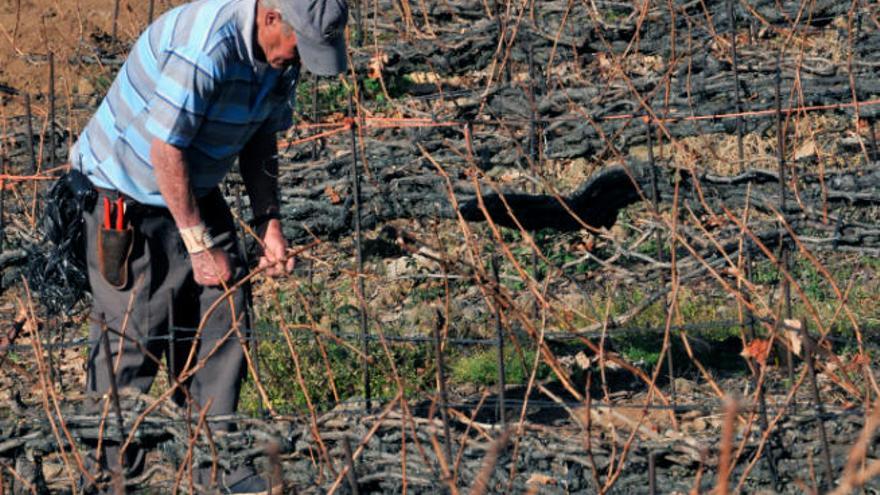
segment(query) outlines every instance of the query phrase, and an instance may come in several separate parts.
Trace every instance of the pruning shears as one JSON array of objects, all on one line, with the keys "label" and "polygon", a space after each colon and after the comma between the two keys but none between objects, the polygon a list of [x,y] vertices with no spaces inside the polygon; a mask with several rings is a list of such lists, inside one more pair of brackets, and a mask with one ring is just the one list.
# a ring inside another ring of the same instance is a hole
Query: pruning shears
[{"label": "pruning shears", "polygon": [[[112,204],[109,198],[105,196],[103,199],[104,212],[103,223],[104,227],[107,231],[113,229],[119,231],[124,230],[125,216],[125,204],[123,198],[119,196]],[[114,212],[115,210],[115,222],[111,222]]]}]

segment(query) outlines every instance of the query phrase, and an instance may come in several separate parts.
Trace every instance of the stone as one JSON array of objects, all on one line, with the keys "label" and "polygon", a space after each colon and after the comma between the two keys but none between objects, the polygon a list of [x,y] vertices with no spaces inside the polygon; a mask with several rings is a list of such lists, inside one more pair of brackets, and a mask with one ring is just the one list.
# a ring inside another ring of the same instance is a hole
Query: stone
[{"label": "stone", "polygon": [[77,81],[76,90],[79,95],[92,95],[95,91],[95,87],[88,78],[82,77]]},{"label": "stone", "polygon": [[679,377],[674,379],[674,385],[676,393],[688,395],[694,393],[698,388],[697,384],[690,380],[683,378]]}]

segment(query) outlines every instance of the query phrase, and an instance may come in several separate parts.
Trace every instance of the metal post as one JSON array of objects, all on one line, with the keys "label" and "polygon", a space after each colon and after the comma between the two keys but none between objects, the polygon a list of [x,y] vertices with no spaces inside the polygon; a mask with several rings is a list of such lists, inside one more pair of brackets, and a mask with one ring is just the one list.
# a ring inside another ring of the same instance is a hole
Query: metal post
[{"label": "metal post", "polygon": [[877,138],[875,130],[875,120],[870,118],[869,122],[870,140],[873,152],[873,159],[876,160],[880,159],[880,149],[878,149],[878,145]]},{"label": "metal post", "polygon": [[[116,414],[119,439],[119,445],[121,449],[124,444],[127,437],[124,427],[124,422],[114,368],[112,361],[107,325],[102,318],[101,326],[102,330],[101,337],[110,388],[111,397]],[[125,486],[124,477],[124,467],[122,461],[122,452],[120,449],[120,457],[118,471],[113,473],[114,483],[118,486],[114,489],[117,490]]]},{"label": "metal post", "polygon": [[[758,370],[755,368],[752,379],[755,386],[759,403],[759,421],[762,431],[767,431],[769,427],[766,404],[764,384],[759,384]],[[781,489],[773,447],[776,442],[776,436],[775,431],[770,433],[768,446],[763,451],[764,460],[767,462],[768,467],[774,487]],[[753,279],[752,266],[751,241],[746,241],[744,248],[745,250],[745,271],[746,279],[751,283]],[[747,312],[748,324],[748,336],[751,341],[756,337],[754,315],[749,311]],[[748,294],[744,294],[746,302],[750,302],[751,299]]]},{"label": "metal post", "polygon": [[[648,158],[651,171],[652,202],[655,212],[659,217],[660,211],[660,198],[656,162],[653,150],[653,129],[651,124],[650,117],[646,115],[646,138]],[[671,399],[674,405],[676,401],[676,394],[674,366],[671,343],[666,353],[667,369]],[[656,228],[655,232],[656,254],[658,262],[664,260],[663,252],[662,235],[660,230]],[[665,283],[665,279],[661,276],[661,285]]]},{"label": "metal post", "polygon": [[[251,358],[254,365],[254,370],[257,380],[260,380],[261,375],[260,366],[260,341],[252,318],[253,310],[253,298],[251,284],[246,284],[242,289],[244,293],[244,302],[243,315],[244,327],[243,331],[250,347]],[[244,210],[242,197],[247,193],[240,190],[236,196],[236,206],[241,217],[243,210]],[[267,417],[268,412],[264,406],[263,401],[258,401],[258,411],[262,417]],[[250,266],[250,261],[247,248],[242,253],[245,266]],[[247,235],[243,228],[238,228],[240,235],[243,240]],[[227,185],[227,196],[230,196],[229,191]]]},{"label": "metal post", "polygon": [[823,457],[823,462],[826,472],[826,478],[821,485],[822,490],[834,484],[834,479],[833,470],[830,458],[830,451],[824,421],[825,410],[819,392],[813,360],[814,358],[814,342],[808,334],[806,320],[802,320],[800,330],[804,345],[805,355],[805,360],[809,373],[811,386],[811,390],[818,419],[818,426],[823,449],[822,453]]},{"label": "metal post", "polygon": [[37,174],[37,163],[34,148],[34,142],[33,144],[34,135],[32,123],[32,116],[31,99],[29,93],[25,93],[24,97],[25,101],[27,137],[27,148],[31,166],[31,170],[33,174]]},{"label": "metal post", "polygon": [[[500,40],[499,46],[505,47],[506,29],[506,22],[502,13],[502,8],[500,2],[497,0],[494,3],[494,13],[498,32],[499,42]],[[511,74],[510,65],[509,63],[505,65],[503,74],[505,78],[505,82],[509,83],[511,80]]]},{"label": "metal post", "polygon": [[282,465],[280,455],[279,444],[272,443],[267,450],[267,455],[269,463],[271,467],[271,474],[266,476],[268,483],[268,493],[287,493],[287,487],[282,472]]},{"label": "metal post", "polygon": [[348,470],[346,474],[347,481],[351,490],[352,495],[359,495],[357,477],[355,471],[354,461],[350,441],[347,436],[343,436],[342,443],[345,456],[345,459]]},{"label": "metal post", "polygon": [[[312,123],[315,124],[318,122],[318,86],[319,76],[314,75],[312,79],[313,83],[312,88],[312,109],[311,113]],[[311,152],[313,161],[318,159],[318,141],[313,139]]]},{"label": "metal post", "polygon": [[[782,52],[780,51],[777,56],[775,83],[775,92],[777,139],[777,158],[779,174],[780,211],[785,214],[787,207],[786,174],[785,151],[785,141],[781,105],[781,86],[782,76],[781,72]],[[792,315],[791,295],[789,281],[781,272],[783,270],[788,272],[790,268],[789,257],[784,235],[780,234],[780,274],[785,302],[786,318],[790,319]],[[793,368],[793,360],[791,349],[786,347],[786,359],[787,371],[789,380],[793,380],[794,375]]]},{"label": "metal post", "polygon": [[[652,201],[655,212],[659,217],[659,208],[660,198],[656,164],[653,149],[653,129],[650,121],[650,117],[646,116],[646,138],[648,159],[651,170]],[[662,238],[660,230],[656,228],[655,233],[656,250],[658,261],[662,261],[663,257],[662,246]]]},{"label": "metal post", "polygon": [[[750,240],[746,240],[743,247],[744,251],[744,268],[746,280],[751,284],[753,280],[752,277],[752,265],[751,242]],[[756,337],[755,326],[755,319],[753,314],[746,307],[746,317],[748,320],[747,330],[748,328],[748,337],[751,341]],[[743,297],[746,302],[751,302],[751,296],[748,292],[744,292]]]},{"label": "metal post", "polygon": [[728,0],[727,2],[730,21],[731,37],[731,50],[732,64],[734,83],[734,93],[736,113],[737,113],[736,122],[738,161],[741,167],[744,166],[743,127],[743,120],[741,116],[742,110],[740,98],[739,78],[738,69],[737,36],[737,23],[733,0]]},{"label": "metal post", "polygon": [[355,46],[359,48],[362,47],[365,39],[364,24],[363,13],[362,0],[355,0],[356,6],[356,13],[357,19],[356,19],[358,31],[358,35]]},{"label": "metal post", "polygon": [[348,4],[352,4],[351,13],[354,21],[351,26],[352,30],[350,37],[350,42],[353,47],[358,47],[362,44],[358,41],[363,36],[361,28],[362,27],[361,20],[362,17],[361,4],[360,0],[349,0]]},{"label": "metal post", "polygon": [[[783,486],[780,482],[775,455],[773,451],[773,447],[777,442],[777,437],[774,429],[769,438],[767,447],[763,451],[771,476],[771,480],[778,491],[782,490]],[[769,427],[765,394],[763,383],[757,390],[759,402],[759,420],[762,430],[766,431]]]},{"label": "metal post", "polygon": [[368,329],[365,302],[365,291],[363,273],[361,215],[360,180],[357,139],[357,127],[352,92],[349,96],[349,104],[348,113],[353,122],[351,126],[352,165],[351,172],[352,191],[354,206],[353,218],[355,234],[355,255],[357,282],[356,289],[359,294],[359,306],[360,332],[364,357],[362,361],[364,392],[367,410],[371,409],[371,386],[370,382]]},{"label": "metal post", "polygon": [[173,323],[169,323],[168,338],[169,353],[168,356],[168,370],[169,384],[173,385],[176,381],[178,375],[176,368],[176,353],[175,349],[176,345],[176,329],[173,325]]},{"label": "metal post", "polygon": [[[530,116],[529,151],[530,160],[533,167],[538,171],[540,170],[539,163],[540,156],[539,149],[538,126],[538,116],[536,100],[535,73],[533,50],[533,41],[531,36],[528,37],[528,49],[527,54],[529,83],[528,88],[529,92]],[[538,254],[536,249],[532,249],[531,260],[535,281],[540,283],[541,277],[539,271]],[[533,316],[537,321],[540,310],[537,298],[533,308],[534,312]],[[537,194],[537,187],[534,183],[532,186],[532,192]],[[533,239],[537,242],[537,232],[532,232]]]},{"label": "metal post", "polygon": [[452,440],[449,422],[445,370],[440,330],[444,325],[446,321],[441,311],[438,310],[436,320],[433,331],[435,358],[437,369],[437,379],[439,394],[439,400],[442,420],[444,425],[444,430],[445,440],[444,445],[447,462],[451,462],[452,456],[451,442]]},{"label": "metal post", "polygon": [[656,452],[651,451],[648,456],[648,465],[649,471],[648,475],[649,479],[649,495],[657,495],[656,482]]},{"label": "metal post", "polygon": [[[5,181],[0,180],[0,252],[4,251],[5,237]],[[0,173],[5,174],[7,173],[5,145],[0,144],[3,148],[0,151]],[[3,271],[0,269],[0,294],[2,294],[4,289],[3,278]]]},{"label": "metal post", "polygon": [[55,79],[55,70],[54,53],[50,51],[48,55],[49,65],[49,137],[50,137],[49,144],[50,149],[49,160],[50,167],[54,167],[57,159],[56,157],[57,139],[55,128],[56,128],[56,102]]},{"label": "metal post", "polygon": [[59,326],[55,323],[52,317],[47,318],[46,339],[45,349],[47,356],[47,362],[49,369],[48,378],[53,387],[56,381],[60,376],[60,374],[57,369],[56,362],[54,355],[52,341],[52,328]]},{"label": "metal post", "polygon": [[148,10],[147,23],[148,25],[152,24],[154,16],[154,6],[155,0],[149,0],[148,5]]},{"label": "metal post", "polygon": [[118,21],[120,6],[120,0],[114,0],[114,7],[112,25],[112,40],[115,44],[117,41],[118,25]]},{"label": "metal post", "polygon": [[[505,363],[504,332],[501,318],[500,297],[496,297],[495,306],[495,315],[496,337],[498,372],[498,399],[497,416],[500,421],[502,428],[506,428],[506,402],[505,398],[506,380]],[[499,257],[495,256],[492,263],[496,294],[500,296],[501,290],[499,271],[499,265],[500,261]]]},{"label": "metal post", "polygon": [[[319,76],[313,74],[312,81],[311,96],[312,100],[311,105],[311,120],[313,124],[317,124],[319,117],[319,109],[318,92]],[[313,285],[314,267],[314,260],[310,257],[308,260],[307,265],[308,284],[310,291]],[[319,155],[319,140],[312,140],[311,145],[311,156],[312,160],[317,160]]]},{"label": "metal post", "polygon": [[538,138],[538,120],[536,99],[535,74],[533,47],[533,41],[530,35],[529,39],[527,55],[529,84],[528,88],[529,90],[530,118],[529,153],[533,164],[537,165],[539,141]]},{"label": "metal post", "polygon": [[177,383],[178,374],[176,358],[176,328],[174,308],[174,302],[176,297],[175,290],[170,290],[168,298],[168,355],[167,363],[168,381],[170,387]]}]

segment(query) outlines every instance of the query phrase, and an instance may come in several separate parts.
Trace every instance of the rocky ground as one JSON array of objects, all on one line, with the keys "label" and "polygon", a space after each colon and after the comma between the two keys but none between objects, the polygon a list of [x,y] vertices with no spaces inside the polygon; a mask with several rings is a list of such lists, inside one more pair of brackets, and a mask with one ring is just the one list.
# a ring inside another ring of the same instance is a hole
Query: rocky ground
[{"label": "rocky ground", "polygon": [[[876,468],[875,442],[869,436],[863,453],[855,449],[864,427],[873,435],[877,333],[880,178],[874,123],[880,87],[874,54],[879,38],[876,6],[819,1],[807,5],[762,1],[735,4],[736,35],[727,2],[618,3],[536,2],[523,9],[512,3],[497,16],[486,2],[380,2],[364,11],[365,42],[351,51],[359,85],[357,148],[345,124],[350,80],[306,78],[300,86],[297,126],[284,137],[281,180],[286,233],[300,245],[322,241],[299,257],[296,275],[281,281],[258,279],[254,289],[256,343],[236,434],[214,434],[166,401],[146,418],[134,437],[152,450],[148,475],[127,480],[135,489],[165,493],[178,483],[189,491],[188,466],[254,462],[290,492],[405,492],[649,493],[709,492],[725,477],[722,458],[732,461],[727,484],[741,493],[827,491],[824,432],[835,482],[853,481],[860,465]],[[77,472],[65,428],[79,445],[118,436],[114,404],[82,396],[85,303],[70,306],[72,284],[39,239],[40,185],[1,181],[3,230],[0,365],[0,493],[11,483],[48,492],[72,492],[71,473]],[[0,4],[1,155],[5,172],[31,173],[31,148],[40,171],[58,164],[123,61],[126,48],[146,21],[146,5],[121,1],[117,40],[111,40],[113,2],[79,0],[75,6],[40,0]],[[567,215],[556,196],[575,204],[586,181],[623,162],[644,196],[623,210],[610,230],[493,228],[480,220],[479,195],[509,228],[505,204],[495,192],[541,194],[542,215]],[[825,411],[817,412],[797,319],[806,319],[808,334],[829,333],[815,350],[817,388]],[[365,410],[360,334],[362,311],[370,334],[373,409]],[[169,386],[162,370],[150,397],[123,396],[124,429]],[[499,326],[506,337],[506,428],[500,420],[495,340]],[[433,329],[442,336],[449,434],[441,414]],[[358,268],[352,171],[360,173],[363,269]],[[234,175],[223,187],[237,215],[249,218],[239,182]],[[49,124],[48,52],[56,61],[57,120]],[[24,119],[24,93],[31,93],[33,134]],[[329,128],[333,136],[303,143],[298,140]],[[668,380],[667,347],[671,349],[674,380]],[[755,387],[763,372],[764,408]],[[782,127],[782,175],[776,153]],[[731,40],[739,44],[735,74]],[[790,373],[785,347],[794,353]],[[157,14],[171,6],[157,1]],[[656,181],[658,206],[651,206]]]}]

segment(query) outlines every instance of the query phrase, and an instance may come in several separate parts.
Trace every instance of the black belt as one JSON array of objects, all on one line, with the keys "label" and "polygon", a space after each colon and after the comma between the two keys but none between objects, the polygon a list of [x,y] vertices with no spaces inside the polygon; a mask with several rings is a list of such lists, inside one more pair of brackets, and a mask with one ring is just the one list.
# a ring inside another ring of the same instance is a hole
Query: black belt
[{"label": "black belt", "polygon": [[[127,195],[117,190],[103,188],[93,185],[98,194],[114,200],[120,197],[122,197],[128,207],[133,208],[140,213],[150,215],[164,215],[171,216],[170,211],[167,207],[148,205],[139,202]],[[215,187],[207,194],[196,199],[200,203],[212,199],[213,196],[218,195],[222,198],[219,188]]]},{"label": "black belt", "polygon": [[117,190],[102,188],[93,184],[93,186],[100,196],[103,196],[115,201],[116,199],[122,197],[132,218],[136,217],[155,216],[166,216],[171,218],[170,210],[165,207],[147,205],[139,202],[127,195]]},{"label": "black belt", "polygon": [[93,184],[94,189],[101,195],[109,198],[114,199],[121,197],[127,201],[135,202],[132,198],[116,190],[108,189],[96,186]]}]

